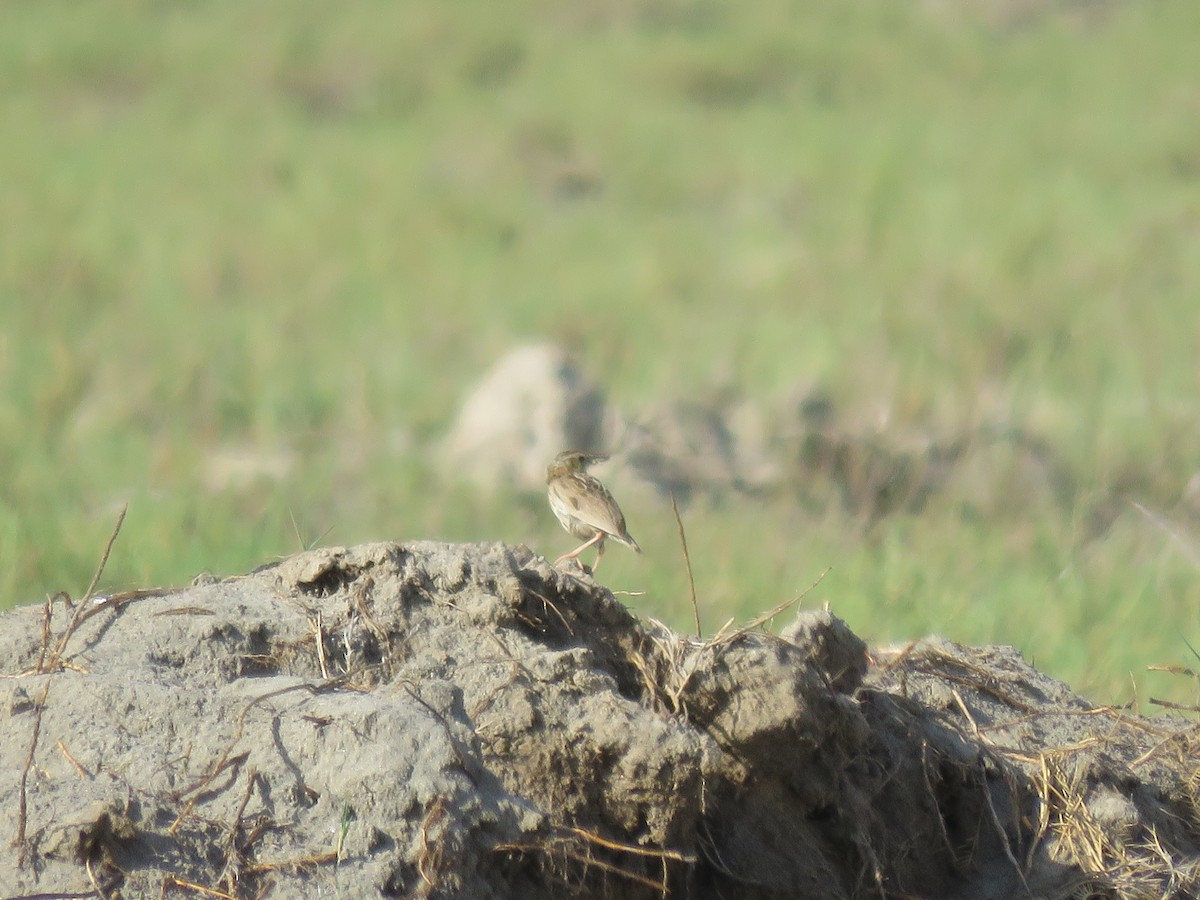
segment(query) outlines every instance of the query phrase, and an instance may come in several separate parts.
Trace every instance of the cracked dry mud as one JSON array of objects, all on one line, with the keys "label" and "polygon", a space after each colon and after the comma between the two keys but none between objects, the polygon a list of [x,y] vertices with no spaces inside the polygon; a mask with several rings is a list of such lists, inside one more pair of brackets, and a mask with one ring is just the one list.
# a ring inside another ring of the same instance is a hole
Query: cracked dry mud
[{"label": "cracked dry mud", "polygon": [[700,643],[636,618],[600,585],[557,571],[525,547],[417,542],[324,549],[301,554],[241,576],[179,590],[116,595],[97,605],[20,608],[0,616],[0,657],[6,661],[0,740],[0,829],[15,838],[0,849],[0,896],[532,898],[1193,897],[1200,888],[1200,772],[1195,725],[1178,718],[1142,719],[1084,701],[1006,648],[970,649],[936,638],[868,657],[865,645],[829,612],[801,612],[779,635],[737,630]]}]

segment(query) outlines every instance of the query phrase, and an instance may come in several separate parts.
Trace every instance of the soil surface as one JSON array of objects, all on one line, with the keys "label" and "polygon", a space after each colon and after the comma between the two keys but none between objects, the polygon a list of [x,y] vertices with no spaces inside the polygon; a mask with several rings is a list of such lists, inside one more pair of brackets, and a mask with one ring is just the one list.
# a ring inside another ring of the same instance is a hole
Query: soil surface
[{"label": "soil surface", "polygon": [[417,542],[316,550],[222,581],[16,610],[1,615],[0,832],[0,896],[108,897],[839,898],[1194,897],[1200,890],[1200,731],[1183,718],[1146,719],[1089,703],[1032,668],[1009,648],[969,648],[932,638],[895,651],[872,651],[829,612],[802,612],[777,635],[743,628],[700,642],[636,617],[583,571],[560,572],[525,547]]}]

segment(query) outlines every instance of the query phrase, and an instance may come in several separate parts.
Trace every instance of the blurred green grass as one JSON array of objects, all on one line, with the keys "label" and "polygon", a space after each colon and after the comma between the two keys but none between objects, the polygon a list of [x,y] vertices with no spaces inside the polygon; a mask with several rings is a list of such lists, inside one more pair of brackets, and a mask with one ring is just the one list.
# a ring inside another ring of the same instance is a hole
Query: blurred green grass
[{"label": "blurred green grass", "polygon": [[[1187,679],[1144,673],[1146,664],[1189,662],[1183,636],[1197,642],[1200,574],[1184,549],[1200,542],[1179,504],[1200,447],[1200,76],[1193,51],[1200,10],[1193,0],[1085,5],[1027,3],[1006,20],[999,4],[621,2],[613,3],[119,3],[87,6],[44,0],[8,6],[0,36],[0,173],[0,606],[85,588],[121,502],[131,510],[103,583],[110,587],[183,582],[202,569],[230,575],[310,543],[427,537],[524,541],[552,557],[568,547],[539,497],[484,497],[438,479],[415,449],[439,433],[474,378],[518,340],[550,338],[573,348],[619,404],[633,410],[730,379],[768,406],[804,384],[826,384],[839,407],[897,428],[949,433],[999,418],[1044,436],[1084,488],[1070,509],[1041,503],[976,520],[948,501],[870,528],[834,508],[812,516],[781,501],[684,510],[706,627],[765,609],[833,570],[804,603],[829,605],[869,640],[900,642],[933,630],[965,642],[1013,642],[1044,668],[1102,699],[1196,698]],[[607,581],[643,612],[685,627],[691,618],[671,510],[653,496],[621,498],[647,558],[606,557]],[[278,476],[239,478],[223,458],[282,459]],[[1119,515],[1104,529],[1090,527],[1097,497],[1116,498]],[[1175,535],[1130,509],[1135,499],[1177,525]]]}]

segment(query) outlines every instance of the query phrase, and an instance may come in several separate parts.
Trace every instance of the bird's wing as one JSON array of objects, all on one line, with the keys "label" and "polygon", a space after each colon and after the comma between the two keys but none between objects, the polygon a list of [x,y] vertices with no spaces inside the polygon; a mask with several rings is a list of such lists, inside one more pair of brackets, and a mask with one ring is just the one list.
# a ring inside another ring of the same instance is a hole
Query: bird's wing
[{"label": "bird's wing", "polygon": [[609,491],[597,480],[589,476],[578,476],[580,483],[577,490],[561,491],[560,496],[565,506],[570,509],[573,515],[586,525],[611,535],[623,535],[626,529],[624,517],[619,507]]}]

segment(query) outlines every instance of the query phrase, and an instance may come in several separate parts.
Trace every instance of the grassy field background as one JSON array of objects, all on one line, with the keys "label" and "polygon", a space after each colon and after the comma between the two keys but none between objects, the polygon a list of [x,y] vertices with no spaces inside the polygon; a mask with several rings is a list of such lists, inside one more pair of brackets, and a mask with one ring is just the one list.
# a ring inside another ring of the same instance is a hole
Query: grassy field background
[{"label": "grassy field background", "polygon": [[[839,509],[799,511],[782,502],[693,506],[686,520],[706,628],[768,608],[832,570],[804,604],[828,604],[869,641],[902,641],[934,631],[964,642],[1007,642],[1100,701],[1197,700],[1194,680],[1146,671],[1147,664],[1198,664],[1184,640],[1200,647],[1200,517],[1185,488],[1200,469],[1200,78],[1194,54],[1200,7],[1194,0],[1131,3],[643,2],[68,3],[7,4],[0,41],[0,473],[0,606],[85,589],[122,503],[130,510],[102,586],[179,585],[203,570],[229,575],[310,544],[417,538],[523,541],[553,557],[571,546],[538,498],[484,497],[436,476],[420,448],[444,430],[462,396],[517,341],[546,338],[572,348],[617,404],[634,410],[731,380],[769,406],[803,385],[823,384],[841,409],[886,429],[949,433],[987,421],[1010,422],[1041,436],[1072,471],[1080,490],[1070,503],[1017,502],[978,518],[947,501],[864,528]],[[639,612],[686,627],[691,617],[673,517],[657,497],[621,497],[646,557],[610,552],[605,580]]]}]

